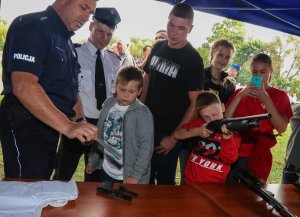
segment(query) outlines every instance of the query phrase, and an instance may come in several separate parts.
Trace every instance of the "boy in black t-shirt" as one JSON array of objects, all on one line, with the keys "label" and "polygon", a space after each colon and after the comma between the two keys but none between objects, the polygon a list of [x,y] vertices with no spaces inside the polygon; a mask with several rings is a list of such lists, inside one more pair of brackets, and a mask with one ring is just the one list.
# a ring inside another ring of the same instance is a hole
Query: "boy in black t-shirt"
[{"label": "boy in black t-shirt", "polygon": [[203,61],[198,53],[187,40],[187,36],[191,31],[193,27],[193,10],[190,6],[180,3],[175,5],[170,13],[167,28],[168,40],[157,42],[154,46],[148,59],[144,67],[145,72],[143,93],[141,98],[149,108],[153,114],[155,127],[155,150],[152,158],[150,183],[165,184],[175,184],[175,173],[180,146],[174,137],[173,133],[177,127],[192,120],[196,117],[195,106],[195,102],[198,95],[202,92],[204,75],[203,70]]}]

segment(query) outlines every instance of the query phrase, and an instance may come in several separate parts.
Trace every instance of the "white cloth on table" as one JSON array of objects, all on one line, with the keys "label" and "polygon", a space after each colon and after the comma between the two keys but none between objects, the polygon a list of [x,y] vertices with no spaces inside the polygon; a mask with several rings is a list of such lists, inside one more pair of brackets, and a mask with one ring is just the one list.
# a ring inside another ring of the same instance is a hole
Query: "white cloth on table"
[{"label": "white cloth on table", "polygon": [[40,217],[43,208],[49,205],[55,207],[60,207],[66,205],[69,200],[75,200],[78,196],[78,191],[76,183],[74,180],[68,182],[52,181],[22,182],[18,181],[0,181],[0,217]]}]

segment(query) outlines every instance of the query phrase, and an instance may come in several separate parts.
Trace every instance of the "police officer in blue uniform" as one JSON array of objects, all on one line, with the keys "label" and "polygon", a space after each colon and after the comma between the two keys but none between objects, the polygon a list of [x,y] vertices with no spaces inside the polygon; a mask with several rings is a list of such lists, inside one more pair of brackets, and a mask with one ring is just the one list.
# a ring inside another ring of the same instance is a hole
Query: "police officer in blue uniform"
[{"label": "police officer in blue uniform", "polygon": [[2,93],[4,97],[1,103],[0,112],[0,137],[3,153],[5,177],[18,178],[50,179],[55,163],[56,151],[60,133],[70,138],[75,138],[84,143],[89,143],[97,138],[97,127],[87,123],[76,123],[83,115],[78,94],[78,80],[79,66],[75,49],[70,38],[89,18],[96,8],[96,0],[57,0],[44,11],[20,16],[14,20],[8,31],[3,53],[3,79],[4,89]]},{"label": "police officer in blue uniform", "polygon": [[[121,60],[119,56],[112,52],[106,49],[107,46],[110,42],[117,24],[121,21],[119,14],[115,8],[97,8],[89,27],[90,35],[87,42],[76,48],[81,69],[81,73],[79,75],[79,92],[85,116],[82,122],[86,121],[92,124],[96,125],[100,114],[100,108],[103,102],[100,102],[100,107],[97,108],[97,101],[95,93],[95,82],[97,83],[95,76],[97,72],[96,67],[97,51],[98,51],[102,61],[104,75],[105,91],[106,96],[102,96],[103,100],[107,97],[111,97],[115,92],[115,80],[116,74],[121,64]],[[64,136],[63,135],[58,153],[57,169],[56,167],[55,179],[66,180],[70,180],[72,177],[77,167],[80,158],[84,153],[85,159],[85,163],[87,163],[90,146],[83,146],[76,140],[69,139]],[[98,174],[97,172],[90,175],[85,173],[85,181],[99,181]]]}]

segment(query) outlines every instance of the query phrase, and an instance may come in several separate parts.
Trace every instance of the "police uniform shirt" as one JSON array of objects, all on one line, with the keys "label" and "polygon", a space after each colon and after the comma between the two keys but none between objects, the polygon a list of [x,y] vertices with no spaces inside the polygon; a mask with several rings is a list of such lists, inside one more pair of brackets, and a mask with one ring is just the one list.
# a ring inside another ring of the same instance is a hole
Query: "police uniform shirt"
[{"label": "police uniform shirt", "polygon": [[[79,61],[81,68],[81,72],[79,75],[79,92],[82,103],[85,116],[89,118],[98,119],[100,112],[97,108],[97,104],[95,96],[95,67],[97,55],[96,54],[97,49],[89,40],[80,47],[76,48],[78,55]],[[105,49],[101,49],[101,58],[103,63],[105,79],[106,89],[107,98],[113,96],[113,93],[115,93],[115,80],[117,72],[120,67],[121,61],[119,57],[115,54]]]},{"label": "police uniform shirt", "polygon": [[70,38],[74,33],[68,31],[65,25],[50,5],[45,11],[24,15],[15,19],[8,30],[7,39],[4,47],[3,56],[3,79],[4,87],[3,94],[12,94],[11,72],[16,71],[20,71],[32,73],[39,78],[39,83],[55,106],[64,113],[69,116],[73,116],[74,112],[72,108],[77,100],[78,88],[78,81],[79,65],[77,61],[77,55]]}]

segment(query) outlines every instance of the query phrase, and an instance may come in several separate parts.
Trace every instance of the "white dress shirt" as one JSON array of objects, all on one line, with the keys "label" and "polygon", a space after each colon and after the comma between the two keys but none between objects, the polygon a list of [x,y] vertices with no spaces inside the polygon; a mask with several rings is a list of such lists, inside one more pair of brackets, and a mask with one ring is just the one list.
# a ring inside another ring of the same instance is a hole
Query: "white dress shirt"
[{"label": "white dress shirt", "polygon": [[[89,118],[98,119],[100,112],[97,108],[97,104],[95,96],[95,67],[97,55],[96,54],[97,49],[89,40],[80,47],[76,48],[78,54],[78,58],[81,68],[81,73],[79,73],[79,93],[82,103],[85,116]],[[117,55],[105,49],[101,49],[101,58],[103,63],[105,79],[106,89],[106,94],[107,98],[112,96],[115,92],[115,80],[117,72],[120,68],[121,60]]]}]

